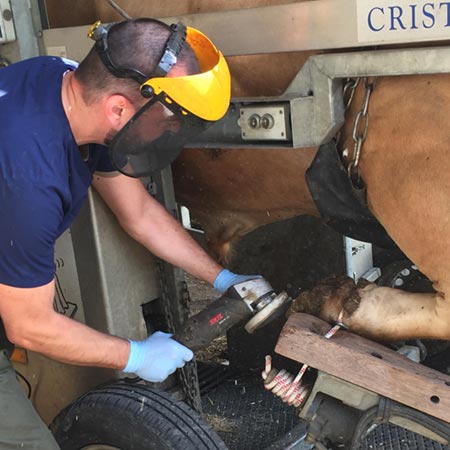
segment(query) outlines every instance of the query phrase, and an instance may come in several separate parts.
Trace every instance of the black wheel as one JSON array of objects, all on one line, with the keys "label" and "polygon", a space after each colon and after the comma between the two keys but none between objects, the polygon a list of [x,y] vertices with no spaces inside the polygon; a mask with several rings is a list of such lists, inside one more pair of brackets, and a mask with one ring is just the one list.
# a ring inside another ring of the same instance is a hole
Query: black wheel
[{"label": "black wheel", "polygon": [[377,282],[380,286],[386,286],[411,292],[422,293],[430,293],[434,292],[431,281],[417,269],[417,267],[409,260],[405,259],[403,260],[395,261],[382,268],[382,275]]},{"label": "black wheel", "polygon": [[198,414],[182,401],[178,401],[165,392],[152,389],[144,385],[118,382],[92,390],[63,410],[55,419],[50,427],[62,450],[226,450],[227,448],[223,442]]}]

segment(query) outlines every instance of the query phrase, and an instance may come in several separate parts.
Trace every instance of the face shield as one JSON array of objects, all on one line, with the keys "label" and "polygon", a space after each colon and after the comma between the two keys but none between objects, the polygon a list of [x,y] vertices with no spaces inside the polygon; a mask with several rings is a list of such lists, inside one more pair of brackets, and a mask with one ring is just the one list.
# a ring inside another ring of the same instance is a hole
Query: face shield
[{"label": "face shield", "polygon": [[[132,78],[139,82],[141,94],[149,99],[114,137],[109,146],[110,156],[115,167],[126,175],[134,177],[145,176],[160,170],[175,159],[185,144],[193,139],[225,114],[228,108],[230,99],[230,76],[228,67],[223,56],[206,36],[197,30],[180,24],[171,27],[172,34],[167,43],[164,54],[153,76],[147,76],[135,70],[115,66],[109,55],[107,38],[108,32],[114,24],[106,26],[96,23],[91,30],[90,35],[96,42],[96,48],[102,60],[111,72],[118,77]],[[176,62],[184,40],[190,45],[199,63],[200,73],[178,77],[165,76]]]}]

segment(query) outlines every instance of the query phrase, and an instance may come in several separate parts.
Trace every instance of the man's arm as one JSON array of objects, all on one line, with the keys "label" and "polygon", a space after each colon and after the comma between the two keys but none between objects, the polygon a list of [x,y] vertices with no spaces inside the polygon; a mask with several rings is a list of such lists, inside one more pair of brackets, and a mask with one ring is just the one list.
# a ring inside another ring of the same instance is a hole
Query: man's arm
[{"label": "man's arm", "polygon": [[140,180],[120,175],[112,177],[102,177],[95,174],[93,185],[114,213],[124,229],[136,240],[157,256],[181,268],[196,277],[205,280],[212,284],[216,278],[222,267],[209,256],[195,241],[187,232],[145,189]]},{"label": "man's arm", "polygon": [[129,341],[101,333],[58,313],[53,310],[54,281],[46,285],[34,288],[15,288],[0,283],[0,313],[8,339],[19,346],[42,354],[53,359],[67,363],[109,368],[135,373],[148,381],[162,381],[187,361],[192,360],[193,352],[172,339],[170,334],[157,332],[142,341]]},{"label": "man's arm", "polygon": [[127,363],[130,351],[130,343],[126,340],[101,333],[58,313],[53,309],[54,289],[54,281],[46,285],[34,288],[17,288],[0,284],[0,312],[8,338],[12,342],[21,347],[38,352],[58,361],[80,365],[87,365],[122,370]]}]

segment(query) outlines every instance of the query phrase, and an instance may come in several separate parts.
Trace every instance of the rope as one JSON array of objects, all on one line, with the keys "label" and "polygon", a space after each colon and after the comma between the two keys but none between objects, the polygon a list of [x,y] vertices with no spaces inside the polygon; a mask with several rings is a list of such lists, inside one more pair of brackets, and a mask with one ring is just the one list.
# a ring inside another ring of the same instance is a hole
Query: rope
[{"label": "rope", "polygon": [[[302,405],[311,392],[312,386],[308,385],[303,385],[301,381],[309,366],[304,363],[295,377],[284,369],[280,370],[272,367],[272,357],[268,354],[265,358],[265,368],[262,373],[265,389],[270,391],[274,394],[282,399],[282,401],[297,408]],[[338,330],[342,327],[343,309],[338,318],[338,323],[331,328],[324,336],[325,339],[329,339],[335,335]]]}]

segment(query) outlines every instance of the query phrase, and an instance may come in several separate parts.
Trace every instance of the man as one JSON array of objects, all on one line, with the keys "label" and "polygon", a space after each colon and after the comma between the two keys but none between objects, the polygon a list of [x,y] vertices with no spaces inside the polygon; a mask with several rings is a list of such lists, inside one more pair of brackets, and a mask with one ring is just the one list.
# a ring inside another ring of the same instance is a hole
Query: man
[{"label": "man", "polygon": [[[236,275],[224,269],[207,255],[172,217],[146,191],[137,177],[159,169],[174,158],[188,139],[225,114],[229,103],[230,89],[229,72],[223,57],[203,34],[180,24],[171,28],[157,20],[139,19],[105,26],[97,22],[91,31],[95,46],[77,69],[73,63],[55,57],[40,57],[21,62],[0,70],[0,314],[8,339],[19,346],[67,363],[102,367],[132,372],[149,381],[161,381],[193,357],[192,351],[174,341],[169,334],[157,332],[141,343],[103,334],[55,312],[52,306],[54,295],[54,244],[59,235],[68,228],[81,207],[91,182],[112,210],[123,228],[135,239],[156,255],[213,285],[222,293],[232,285],[252,277]],[[4,351],[0,358],[0,448],[57,449],[57,445],[24,396]],[[108,144],[110,153],[100,145],[87,144]]]}]

